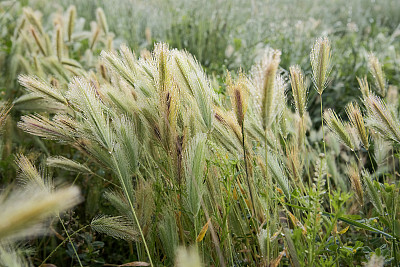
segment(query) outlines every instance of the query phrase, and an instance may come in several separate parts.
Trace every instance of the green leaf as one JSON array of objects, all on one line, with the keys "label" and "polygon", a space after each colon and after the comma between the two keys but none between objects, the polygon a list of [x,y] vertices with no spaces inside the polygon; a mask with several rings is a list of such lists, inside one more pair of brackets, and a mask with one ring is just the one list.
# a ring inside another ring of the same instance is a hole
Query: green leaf
[{"label": "green leaf", "polygon": [[[375,228],[364,224],[358,221],[353,220],[342,216],[339,216],[338,219],[339,220],[347,223],[353,226],[372,232],[375,232],[383,235],[386,237],[393,239],[399,239],[387,233]],[[312,212],[312,210],[308,208],[303,207],[286,203],[286,205],[291,206],[291,207],[307,211]],[[327,216],[333,218],[335,217],[335,215],[331,213],[326,212],[322,212],[322,215]]]}]

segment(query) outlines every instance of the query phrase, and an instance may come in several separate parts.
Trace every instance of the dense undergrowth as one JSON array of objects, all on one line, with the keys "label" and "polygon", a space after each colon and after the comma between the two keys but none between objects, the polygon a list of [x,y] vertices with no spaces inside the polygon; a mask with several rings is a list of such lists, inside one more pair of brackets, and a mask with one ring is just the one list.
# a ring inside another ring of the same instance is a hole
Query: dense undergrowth
[{"label": "dense undergrowth", "polygon": [[[396,1],[385,1],[386,5],[367,1],[351,3],[330,1],[324,10],[307,1],[303,5],[271,2],[266,17],[264,4],[235,1],[202,3],[204,9],[196,8],[197,3],[182,2],[179,9],[168,1],[130,2],[125,5],[99,1],[75,2],[64,10],[56,2],[30,1],[8,1],[1,4],[1,83],[3,107],[0,111],[0,125],[2,129],[1,193],[0,206],[4,212],[0,221],[0,263],[6,266],[53,265],[60,266],[173,266],[360,266],[369,262],[367,266],[399,265],[399,153],[400,134],[398,86],[399,82],[399,23],[395,13]],[[284,7],[310,10],[292,18],[275,11]],[[47,227],[52,235],[38,238]],[[175,11],[170,14],[161,12],[161,6]],[[73,211],[59,213],[76,205]],[[358,3],[364,13],[355,8]]]}]

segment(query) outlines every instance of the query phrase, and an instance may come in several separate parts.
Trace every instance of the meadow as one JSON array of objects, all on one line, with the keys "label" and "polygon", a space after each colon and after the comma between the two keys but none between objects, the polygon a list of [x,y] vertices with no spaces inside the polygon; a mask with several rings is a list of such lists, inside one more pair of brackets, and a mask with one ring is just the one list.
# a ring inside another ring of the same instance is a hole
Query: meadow
[{"label": "meadow", "polygon": [[96,0],[80,1],[8,0],[0,3],[0,266],[284,266],[400,266],[400,185],[399,181],[400,135],[400,2],[395,0],[314,0],[223,1],[151,0]]}]

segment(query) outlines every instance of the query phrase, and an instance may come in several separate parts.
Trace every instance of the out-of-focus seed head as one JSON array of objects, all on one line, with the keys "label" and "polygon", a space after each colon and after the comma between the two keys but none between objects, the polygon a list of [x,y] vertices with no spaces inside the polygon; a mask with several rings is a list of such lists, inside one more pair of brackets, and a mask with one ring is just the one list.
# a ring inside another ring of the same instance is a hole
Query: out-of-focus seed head
[{"label": "out-of-focus seed head", "polygon": [[371,53],[368,58],[369,68],[372,75],[374,79],[378,94],[382,97],[386,97],[386,82],[385,75],[382,69],[382,66],[377,57],[372,53]]}]

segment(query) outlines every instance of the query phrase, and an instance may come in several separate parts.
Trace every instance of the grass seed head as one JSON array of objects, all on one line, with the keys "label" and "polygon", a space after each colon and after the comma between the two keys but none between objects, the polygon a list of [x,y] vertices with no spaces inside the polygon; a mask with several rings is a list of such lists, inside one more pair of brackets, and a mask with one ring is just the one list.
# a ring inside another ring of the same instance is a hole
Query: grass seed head
[{"label": "grass seed head", "polygon": [[361,92],[364,99],[370,95],[371,93],[367,79],[366,75],[365,77],[361,78],[357,77],[358,85],[359,83],[359,88]]},{"label": "grass seed head", "polygon": [[378,93],[381,97],[385,97],[386,95],[386,82],[385,75],[382,69],[382,66],[377,57],[372,53],[370,53],[368,58],[369,68],[372,75],[373,76]]},{"label": "grass seed head", "polygon": [[264,71],[263,81],[262,88],[262,100],[261,107],[263,119],[263,125],[265,130],[272,122],[272,116],[271,114],[274,110],[274,105],[278,99],[275,99],[277,87],[276,85],[276,79],[278,68],[280,63],[280,59],[281,53],[279,50],[273,50],[270,55],[266,64]]},{"label": "grass seed head", "polygon": [[102,8],[97,8],[96,13],[96,15],[97,21],[100,26],[106,35],[107,33],[108,35],[109,30],[107,22],[106,17]]},{"label": "grass seed head", "polygon": [[343,123],[332,109],[328,109],[328,110],[324,112],[324,119],[329,128],[335,135],[340,141],[352,150],[356,149],[355,148],[355,145],[347,124]]},{"label": "grass seed head", "polygon": [[61,63],[63,56],[63,44],[64,46],[63,37],[63,30],[61,26],[59,24],[56,29],[56,50],[58,59]]},{"label": "grass seed head", "polygon": [[75,25],[76,13],[76,7],[73,5],[69,7],[67,11],[68,19],[68,27],[67,31],[68,35],[68,41],[71,42],[72,40],[72,34],[74,30]]},{"label": "grass seed head", "polygon": [[249,94],[245,85],[246,79],[242,73],[239,74],[239,76],[238,80],[234,82],[232,81],[229,72],[228,75],[228,79],[227,77],[228,87],[228,91],[230,96],[232,107],[236,116],[237,121],[240,127],[242,127],[244,122],[245,115],[247,110],[248,100]]},{"label": "grass seed head", "polygon": [[368,171],[369,170],[364,169],[362,172],[363,183],[364,183],[366,191],[368,195],[369,199],[375,208],[377,212],[381,215],[384,215],[384,209],[380,193],[377,189],[374,183],[373,179]]},{"label": "grass seed head", "polygon": [[387,139],[395,142],[400,143],[400,125],[398,121],[390,111],[387,107],[384,101],[379,97],[372,94],[364,100],[364,104],[367,110],[368,117],[367,118],[367,124],[378,132]]},{"label": "grass seed head", "polygon": [[306,111],[307,97],[307,90],[303,73],[298,65],[290,67],[291,83],[292,91],[295,104],[297,111],[302,119]]},{"label": "grass seed head", "polygon": [[355,162],[352,162],[351,164],[347,166],[347,170],[346,171],[351,183],[351,186],[355,193],[357,200],[362,207],[364,204],[364,197],[363,186],[361,182],[360,175],[357,165]]},{"label": "grass seed head", "polygon": [[321,96],[329,81],[328,79],[331,69],[331,43],[327,37],[321,37],[316,40],[314,44],[310,55],[311,65],[312,65],[313,79],[314,84],[318,93],[319,93]]},{"label": "grass seed head", "polygon": [[355,129],[359,139],[360,139],[362,143],[367,151],[369,148],[369,136],[367,128],[365,127],[364,120],[362,116],[361,111],[357,103],[349,103],[346,107],[346,112],[352,126]]}]

